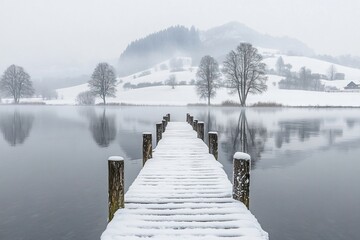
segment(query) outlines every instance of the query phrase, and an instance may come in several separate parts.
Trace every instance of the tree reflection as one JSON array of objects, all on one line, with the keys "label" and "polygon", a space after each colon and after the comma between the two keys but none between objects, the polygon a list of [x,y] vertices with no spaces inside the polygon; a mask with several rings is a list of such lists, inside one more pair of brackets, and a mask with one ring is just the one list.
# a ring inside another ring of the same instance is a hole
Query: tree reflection
[{"label": "tree reflection", "polygon": [[249,124],[247,120],[246,114],[246,110],[242,109],[239,115],[238,121],[229,121],[227,128],[224,129],[224,133],[226,137],[226,141],[222,143],[222,148],[225,153],[230,161],[232,161],[233,155],[236,151],[245,152],[251,155],[252,161],[252,166],[255,166],[255,163],[261,158],[261,154],[264,150],[265,143],[267,139],[267,132],[266,128],[261,125],[254,122],[254,123]]},{"label": "tree reflection", "polygon": [[278,124],[280,128],[280,130],[279,131],[275,133],[275,143],[278,148],[281,148],[284,142],[289,143],[292,135],[297,134],[300,141],[303,142],[313,136],[318,136],[320,131],[321,121],[320,119],[301,119],[303,120],[281,121]]},{"label": "tree reflection", "polygon": [[4,138],[11,146],[15,146],[19,144],[23,144],[25,140],[29,135],[32,127],[34,118],[32,114],[26,113],[20,113],[17,111],[12,112],[14,113],[2,114],[0,117],[0,128]]},{"label": "tree reflection", "polygon": [[117,132],[115,121],[115,117],[113,116],[108,116],[106,115],[106,111],[104,108],[102,114],[98,115],[96,113],[93,108],[89,109],[88,109],[84,112],[80,112],[89,119],[89,128],[96,143],[101,147],[108,147],[112,141],[114,141],[116,137],[116,130]]}]

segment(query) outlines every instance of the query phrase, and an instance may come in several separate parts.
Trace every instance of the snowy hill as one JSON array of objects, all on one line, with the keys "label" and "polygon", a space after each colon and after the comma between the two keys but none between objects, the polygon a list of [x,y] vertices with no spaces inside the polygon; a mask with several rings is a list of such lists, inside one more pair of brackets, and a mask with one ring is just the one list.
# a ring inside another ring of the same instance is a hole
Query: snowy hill
[{"label": "snowy hill", "polygon": [[[121,103],[143,105],[184,105],[191,104],[206,103],[206,100],[200,100],[196,93],[194,85],[189,85],[191,81],[195,79],[197,68],[191,66],[191,59],[183,57],[181,59],[183,63],[182,71],[171,71],[170,60],[162,62],[149,69],[143,71],[123,78],[119,78],[119,83],[117,87],[117,98],[108,98],[108,102],[115,103]],[[283,77],[272,75],[268,75],[268,91],[260,95],[250,95],[248,98],[248,105],[260,102],[269,102],[282,104],[286,106],[360,106],[360,92],[318,92],[298,90],[286,90],[278,88],[278,83]],[[315,73],[325,74],[331,63],[315,59],[304,57],[285,56],[281,55],[286,63],[290,63],[293,67],[294,71],[303,66],[310,68]],[[88,90],[87,84],[83,84],[74,87],[58,89],[59,100],[54,100],[46,101],[47,104],[76,104],[75,100],[78,93]],[[346,80],[332,81],[323,80],[326,86],[335,86],[341,89],[351,81],[360,81],[360,70],[343,66],[337,65],[338,71],[346,74]],[[125,89],[123,84],[130,83],[134,85],[141,83],[149,83],[164,82],[168,79],[170,75],[175,75],[178,82],[186,81],[186,85],[176,86],[174,90],[169,86],[164,85],[132,89]],[[238,102],[237,95],[229,95],[227,89],[221,89],[217,92],[217,96],[212,101],[213,104],[220,104],[227,100]],[[264,60],[269,68],[274,68],[276,61],[279,56],[275,50],[267,49],[261,49],[261,52],[266,53],[270,56]],[[101,102],[99,98],[96,102]]]},{"label": "snowy hill", "polygon": [[326,75],[328,70],[331,65],[335,66],[338,72],[345,73],[345,80],[360,80],[360,69],[353,68],[340,65],[308,57],[297,56],[293,56],[279,55],[277,54],[272,57],[264,59],[264,63],[266,63],[269,69],[275,69],[275,65],[279,56],[283,57],[284,63],[288,63],[292,65],[292,70],[297,71],[304,66],[311,69],[313,73],[318,73]]},{"label": "snowy hill", "polygon": [[118,64],[118,72],[120,76],[125,76],[139,71],[152,66],[159,62],[178,55],[192,56],[191,57],[197,65],[203,55],[210,55],[221,61],[228,52],[236,47],[241,42],[249,42],[258,47],[277,49],[286,54],[290,53],[300,55],[309,56],[314,54],[314,51],[305,44],[299,40],[287,37],[276,37],[261,33],[239,22],[230,22],[228,23],[202,31],[195,29],[195,27],[187,28],[183,26],[176,26],[165,29],[136,40],[130,43],[120,56]]}]

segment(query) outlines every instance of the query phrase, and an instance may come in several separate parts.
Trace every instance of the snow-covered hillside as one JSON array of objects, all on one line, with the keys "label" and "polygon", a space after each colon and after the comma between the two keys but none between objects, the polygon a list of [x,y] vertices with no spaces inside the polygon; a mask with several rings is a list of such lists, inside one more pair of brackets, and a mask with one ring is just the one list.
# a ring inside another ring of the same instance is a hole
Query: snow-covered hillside
[{"label": "snow-covered hillside", "polygon": [[328,68],[332,65],[334,65],[338,72],[345,73],[345,80],[360,80],[360,69],[353,68],[340,65],[312,58],[299,56],[295,56],[277,55],[277,54],[273,57],[264,59],[264,63],[266,63],[269,69],[275,69],[275,65],[278,58],[280,56],[282,57],[285,64],[292,64],[292,71],[298,71],[301,67],[305,67],[311,69],[313,73],[317,73],[327,75]]},{"label": "snow-covered hillside", "polygon": [[[119,83],[117,87],[117,97],[108,99],[108,103],[120,103],[144,105],[182,105],[204,103],[207,101],[199,99],[196,93],[195,86],[188,84],[196,78],[196,74],[197,68],[191,66],[191,59],[187,58],[182,58],[184,63],[183,67],[183,71],[171,71],[169,65],[169,61],[158,64],[153,68],[119,79]],[[248,99],[248,105],[260,102],[265,102],[278,103],[287,106],[360,106],[360,92],[318,92],[298,90],[286,90],[278,88],[278,82],[283,78],[275,75],[268,75],[268,91],[260,95],[250,95]],[[331,63],[315,59],[305,57],[287,56],[281,55],[286,63],[291,63],[295,72],[303,66],[311,69],[313,73],[325,74]],[[74,87],[58,89],[59,100],[54,100],[46,101],[47,104],[76,104],[75,100],[78,93],[88,90],[87,84],[82,84]],[[360,80],[360,69],[357,69],[336,65],[337,71],[345,73],[346,80],[330,81],[322,80],[326,86],[334,86],[342,90],[350,81],[356,82]],[[168,79],[170,75],[175,75],[177,82],[185,81],[187,85],[176,86],[174,90],[169,86],[155,86],[143,88],[131,89],[124,89],[124,84],[129,83],[133,84],[162,82],[163,83]],[[227,89],[219,89],[217,95],[212,101],[213,104],[220,104],[227,100],[238,102],[237,95],[229,95]],[[267,49],[261,49],[262,52],[266,52],[269,56],[264,60],[269,68],[274,68],[279,55],[275,51]],[[101,102],[99,98],[96,102]]]}]

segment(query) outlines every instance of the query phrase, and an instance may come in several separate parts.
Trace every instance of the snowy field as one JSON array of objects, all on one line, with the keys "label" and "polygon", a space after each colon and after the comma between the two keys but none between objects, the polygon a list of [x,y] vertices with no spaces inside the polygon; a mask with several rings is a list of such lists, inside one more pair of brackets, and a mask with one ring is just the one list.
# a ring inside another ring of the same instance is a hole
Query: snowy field
[{"label": "snowy field", "polygon": [[[111,103],[145,105],[176,105],[183,106],[189,104],[205,104],[206,100],[198,98],[194,85],[182,85],[176,86],[174,90],[169,86],[155,86],[143,88],[131,89],[124,89],[123,85],[127,83],[135,84],[142,83],[151,83],[160,82],[164,83],[171,75],[175,75],[178,83],[184,81],[188,84],[196,78],[197,67],[191,66],[191,58],[183,58],[184,65],[183,67],[184,71],[174,72],[167,70],[161,70],[161,65],[165,65],[169,68],[169,61],[162,62],[150,69],[125,77],[119,78],[119,83],[117,87],[117,94],[116,98],[108,98],[106,102]],[[336,87],[341,91],[335,92],[320,92],[297,90],[287,90],[278,88],[278,83],[283,77],[272,75],[268,75],[268,91],[260,95],[249,95],[247,104],[250,105],[260,102],[265,103],[276,103],[285,106],[349,106],[360,107],[360,91],[344,91],[344,87],[352,81],[358,84],[360,83],[360,69],[352,68],[334,64],[338,72],[345,73],[345,80],[330,81],[322,80],[323,84],[328,87]],[[304,66],[312,70],[313,73],[325,74],[331,63],[325,61],[304,57],[280,55],[273,51],[266,49],[261,49],[262,53],[267,56],[264,60],[269,69],[275,68],[275,64],[279,56],[282,56],[285,64],[289,63],[293,66],[292,70],[296,71]],[[67,88],[57,89],[58,99],[54,100],[45,100],[44,103],[52,105],[75,105],[77,95],[81,92],[89,90],[87,84],[83,84],[76,86]],[[216,97],[210,101],[213,104],[220,104],[227,100],[239,102],[237,95],[230,95],[227,89],[218,89]],[[43,101],[40,99],[23,99],[22,102],[30,101],[35,102]],[[97,99],[96,102],[101,104],[101,99]]]}]

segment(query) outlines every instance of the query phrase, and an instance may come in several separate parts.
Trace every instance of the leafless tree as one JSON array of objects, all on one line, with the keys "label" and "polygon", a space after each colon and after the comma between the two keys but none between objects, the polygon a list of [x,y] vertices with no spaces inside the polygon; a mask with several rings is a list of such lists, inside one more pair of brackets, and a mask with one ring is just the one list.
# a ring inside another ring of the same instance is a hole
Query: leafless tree
[{"label": "leafless tree", "polygon": [[246,106],[247,97],[249,93],[254,94],[259,94],[267,90],[265,71],[266,65],[262,63],[263,57],[258,52],[258,50],[248,43],[242,43],[234,50],[233,50],[226,56],[226,60],[224,62],[223,72],[227,80],[227,87],[232,91],[229,93],[236,94],[237,92],[241,105],[242,106]]},{"label": "leafless tree", "polygon": [[94,94],[90,91],[87,91],[79,93],[76,99],[76,102],[80,105],[91,105],[95,104],[95,98]]},{"label": "leafless tree", "polygon": [[335,66],[334,65],[330,65],[330,66],[327,71],[328,79],[331,80],[335,80],[335,76],[337,72],[337,70]]},{"label": "leafless tree", "polygon": [[30,79],[30,75],[27,73],[25,71],[22,67],[14,65],[10,65],[5,71],[0,81],[0,88],[4,93],[6,95],[12,96],[15,104],[18,104],[21,97],[25,97],[32,96],[34,93],[34,89],[32,85],[32,83]]},{"label": "leafless tree", "polygon": [[277,61],[275,67],[278,74],[278,75],[283,76],[284,72],[285,65],[282,57],[280,56]]},{"label": "leafless tree", "polygon": [[207,55],[202,58],[196,75],[197,78],[196,85],[197,94],[203,99],[207,99],[208,101],[208,105],[210,105],[210,99],[216,96],[216,89],[220,87],[219,86],[218,81],[220,76],[218,63],[217,62],[213,57]]},{"label": "leafless tree", "polygon": [[176,76],[173,74],[169,76],[169,77],[165,82],[165,84],[172,87],[173,90],[177,84]]},{"label": "leafless tree", "polygon": [[95,69],[88,83],[90,88],[90,90],[95,96],[99,96],[103,101],[104,106],[106,103],[106,97],[115,97],[117,81],[116,80],[116,76],[115,71],[113,67],[107,63],[99,63]]},{"label": "leafless tree", "polygon": [[312,78],[312,74],[311,70],[307,68],[304,66],[305,67],[301,67],[298,74],[299,74],[299,78],[301,86],[303,90],[310,90],[311,88],[311,84],[313,79]]}]

